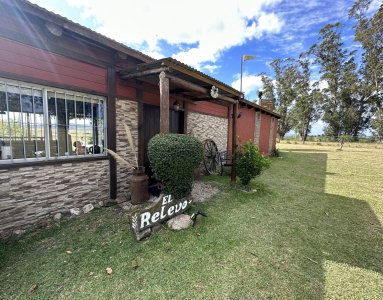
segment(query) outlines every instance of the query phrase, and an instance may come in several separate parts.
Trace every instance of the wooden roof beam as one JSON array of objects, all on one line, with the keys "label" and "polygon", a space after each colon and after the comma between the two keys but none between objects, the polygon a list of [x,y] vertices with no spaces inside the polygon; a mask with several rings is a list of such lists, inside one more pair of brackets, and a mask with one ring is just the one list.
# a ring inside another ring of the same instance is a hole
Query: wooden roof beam
[{"label": "wooden roof beam", "polygon": [[151,75],[156,74],[158,74],[162,72],[170,71],[170,68],[166,67],[162,67],[158,68],[149,70],[141,71],[127,74],[121,73],[121,78],[124,79],[129,79],[142,77]]},{"label": "wooden roof beam", "polygon": [[[166,74],[166,78],[167,76],[171,81],[171,83],[173,83],[189,90],[205,95],[209,95],[207,98],[210,98],[210,93],[209,89],[207,89],[198,85],[184,80],[169,74]],[[233,104],[238,102],[238,101],[226,96],[222,95],[218,95],[217,99],[226,101]]]}]

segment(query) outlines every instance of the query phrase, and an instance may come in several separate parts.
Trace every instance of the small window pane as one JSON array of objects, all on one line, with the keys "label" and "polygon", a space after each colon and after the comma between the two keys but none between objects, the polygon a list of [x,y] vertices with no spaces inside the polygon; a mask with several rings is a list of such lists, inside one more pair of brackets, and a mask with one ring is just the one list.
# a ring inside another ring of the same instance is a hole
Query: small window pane
[{"label": "small window pane", "polygon": [[33,112],[34,112],[32,120],[33,120],[31,124],[33,129],[33,138],[35,142],[35,157],[37,158],[42,157],[46,157],[45,144],[44,122],[43,111],[43,96],[41,90],[33,90]]},{"label": "small window pane", "polygon": [[76,132],[76,119],[74,95],[68,94],[66,94],[66,99],[67,115],[68,133],[68,137],[69,155],[74,155],[75,151],[75,146],[74,144],[77,139]]},{"label": "small window pane", "polygon": [[0,156],[1,160],[11,159],[10,133],[9,121],[8,116],[6,98],[6,89],[5,84],[0,84],[0,153],[1,151]]},{"label": "small window pane", "polygon": [[85,125],[84,110],[84,106],[83,97],[81,96],[76,96],[75,99],[76,117],[75,121],[76,125],[76,132],[75,149],[75,153],[78,155],[84,155],[86,151],[85,150]]}]

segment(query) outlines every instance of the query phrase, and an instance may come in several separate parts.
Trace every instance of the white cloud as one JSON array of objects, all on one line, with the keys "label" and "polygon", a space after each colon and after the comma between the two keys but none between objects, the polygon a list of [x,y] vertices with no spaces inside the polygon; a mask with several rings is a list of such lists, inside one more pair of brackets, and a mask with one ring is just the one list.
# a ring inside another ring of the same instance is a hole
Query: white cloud
[{"label": "white cloud", "polygon": [[[242,78],[242,91],[243,91],[245,95],[245,99],[252,100],[256,98],[257,92],[257,91],[263,87],[263,84],[261,78],[263,78],[259,75],[254,75],[244,74]],[[238,75],[238,79],[232,82],[231,85],[234,89],[240,90],[240,78]]]},{"label": "white cloud", "polygon": [[250,40],[269,34],[280,32],[284,22],[275,14],[266,11],[277,4],[282,0],[243,0],[239,1],[225,0],[212,0],[208,1],[202,0],[187,1],[167,0],[160,1],[154,0],[145,0],[133,2],[112,0],[108,1],[100,0],[66,0],[68,4],[81,10],[83,18],[92,18],[99,26],[96,31],[129,45],[143,52],[156,57],[169,56],[169,53],[160,52],[164,42],[171,46],[173,57],[198,69],[203,69],[204,65],[214,63],[220,58],[223,52],[235,46],[239,46]]},{"label": "white cloud", "polygon": [[372,0],[372,1],[369,7],[368,12],[372,14],[376,12],[382,4],[381,0]]},{"label": "white cloud", "polygon": [[220,69],[220,66],[216,65],[213,65],[207,64],[203,66],[203,69],[208,71],[209,73],[214,74]]}]

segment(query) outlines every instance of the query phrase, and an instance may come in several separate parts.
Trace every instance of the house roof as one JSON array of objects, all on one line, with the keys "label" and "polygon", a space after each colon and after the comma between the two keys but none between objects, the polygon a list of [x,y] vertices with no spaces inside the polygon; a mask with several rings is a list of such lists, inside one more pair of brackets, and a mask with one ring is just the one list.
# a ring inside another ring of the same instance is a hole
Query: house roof
[{"label": "house roof", "polygon": [[240,102],[241,103],[243,103],[249,106],[253,107],[257,110],[264,111],[264,112],[274,116],[275,117],[279,119],[282,117],[277,113],[262,106],[250,101],[245,99],[241,99]]},{"label": "house roof", "polygon": [[70,20],[60,15],[56,14],[28,1],[24,0],[0,0],[0,1],[9,5],[9,6],[18,8],[20,10],[41,18],[54,24],[64,29],[75,33],[83,37],[97,42],[107,47],[123,53],[135,58],[143,62],[149,62],[155,59],[141,52],[127,46],[114,40],[77,23]]},{"label": "house roof", "polygon": [[[221,93],[228,97],[240,99],[241,92],[224,83],[204,73],[173,58],[165,58],[157,60],[143,53],[114,40],[66,18],[60,15],[56,14],[26,0],[0,0],[2,2],[12,7],[16,7],[18,10],[23,11],[59,26],[66,30],[77,34],[89,40],[94,41],[107,47],[130,56],[142,62],[133,68],[121,71],[121,75],[132,73],[134,71],[142,71],[160,67],[168,67],[174,75],[182,78],[186,76],[190,82],[206,87],[213,85],[218,87]],[[255,108],[280,118],[278,114],[261,106],[242,98],[240,101]]]},{"label": "house roof", "polygon": [[237,90],[226,84],[204,73],[173,58],[169,58],[171,57],[157,60],[152,62],[140,64],[134,67],[120,71],[121,78],[127,77],[131,77],[131,74],[153,70],[157,70],[161,68],[166,68],[170,74],[189,81],[190,82],[209,89],[214,85],[214,86],[218,87],[220,95],[221,94],[235,99],[239,99],[241,93]]}]

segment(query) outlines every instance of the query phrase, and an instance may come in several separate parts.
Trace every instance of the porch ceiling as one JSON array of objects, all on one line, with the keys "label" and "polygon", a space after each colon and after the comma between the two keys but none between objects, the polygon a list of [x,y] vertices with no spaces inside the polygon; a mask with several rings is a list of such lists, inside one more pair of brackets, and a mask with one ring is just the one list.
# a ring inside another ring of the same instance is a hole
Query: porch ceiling
[{"label": "porch ceiling", "polygon": [[[140,64],[134,67],[122,70],[119,72],[121,79],[137,79],[157,85],[159,81],[159,73],[164,71],[170,80],[170,85],[169,90],[171,94],[177,93],[187,97],[194,101],[216,101],[226,105],[237,102],[240,97],[240,92],[224,83],[172,58],[165,58],[151,62]],[[218,87],[219,95],[216,99],[210,97],[209,92],[212,86]]]}]

